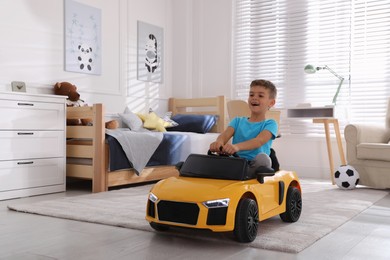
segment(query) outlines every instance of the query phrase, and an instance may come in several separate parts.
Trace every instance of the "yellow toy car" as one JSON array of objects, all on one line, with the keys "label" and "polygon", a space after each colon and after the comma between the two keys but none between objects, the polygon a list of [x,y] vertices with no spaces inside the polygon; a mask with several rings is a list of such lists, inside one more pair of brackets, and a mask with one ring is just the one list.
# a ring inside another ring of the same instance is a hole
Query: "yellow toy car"
[{"label": "yellow toy car", "polygon": [[195,154],[191,154],[184,163],[180,163],[176,166],[180,173],[178,177],[171,177],[160,181],[151,188],[148,198],[146,212],[146,219],[155,230],[162,231],[167,230],[171,226],[211,230],[215,232],[224,232],[233,231],[236,239],[240,242],[251,242],[256,238],[259,222],[277,215],[285,222],[295,222],[299,219],[302,208],[302,202],[300,182],[295,172],[281,170],[276,172],[269,168],[260,167],[256,171],[255,176],[249,176],[248,169],[248,161],[242,158]]}]

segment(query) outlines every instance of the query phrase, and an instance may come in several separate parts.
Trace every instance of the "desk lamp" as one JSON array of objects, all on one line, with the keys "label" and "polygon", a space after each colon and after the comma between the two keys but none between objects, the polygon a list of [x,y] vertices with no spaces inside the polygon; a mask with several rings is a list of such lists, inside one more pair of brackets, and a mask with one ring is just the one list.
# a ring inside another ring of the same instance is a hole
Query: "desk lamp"
[{"label": "desk lamp", "polygon": [[332,101],[332,105],[336,105],[336,102],[339,92],[344,80],[344,78],[339,75],[326,65],[322,67],[316,67],[312,65],[309,64],[304,67],[304,71],[309,74],[313,74],[317,71],[323,69],[325,69],[332,73],[335,76],[340,80],[340,82],[337,89]]}]

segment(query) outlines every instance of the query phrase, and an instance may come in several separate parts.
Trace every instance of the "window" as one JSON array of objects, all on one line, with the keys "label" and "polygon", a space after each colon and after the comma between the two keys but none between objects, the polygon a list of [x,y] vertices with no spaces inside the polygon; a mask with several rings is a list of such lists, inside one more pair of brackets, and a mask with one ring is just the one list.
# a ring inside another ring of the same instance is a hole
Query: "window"
[{"label": "window", "polygon": [[[255,0],[234,0],[234,17],[234,98],[247,99],[249,83],[256,78],[268,79],[275,83],[278,89],[277,107],[282,108],[294,107],[298,104],[310,102],[314,106],[330,105],[340,80],[327,70],[322,70],[314,74],[305,74],[303,69],[306,64],[321,66],[327,65],[345,79],[338,97],[336,109],[342,130],[347,122],[384,124],[387,100],[390,95],[390,15],[390,1],[384,0],[325,0],[321,1]],[[312,124],[310,120],[282,119],[281,130],[284,134],[323,134],[323,128],[319,125]]]}]

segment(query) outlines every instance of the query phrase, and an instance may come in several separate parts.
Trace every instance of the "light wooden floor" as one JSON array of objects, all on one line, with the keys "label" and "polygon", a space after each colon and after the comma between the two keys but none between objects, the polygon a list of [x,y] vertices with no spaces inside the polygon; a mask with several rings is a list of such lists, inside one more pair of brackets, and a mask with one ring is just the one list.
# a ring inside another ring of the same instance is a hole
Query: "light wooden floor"
[{"label": "light wooden floor", "polygon": [[[195,239],[174,237],[158,233],[140,231],[129,229],[67,220],[14,212],[5,207],[10,203],[22,203],[66,196],[74,196],[87,193],[85,189],[78,187],[69,190],[65,193],[60,193],[6,201],[0,201],[0,259],[76,259],[80,260],[91,259],[196,259],[313,259],[390,259],[390,194],[376,204],[299,254],[289,254],[251,248],[240,244],[232,245]],[[295,234],[286,234],[287,237]]]}]

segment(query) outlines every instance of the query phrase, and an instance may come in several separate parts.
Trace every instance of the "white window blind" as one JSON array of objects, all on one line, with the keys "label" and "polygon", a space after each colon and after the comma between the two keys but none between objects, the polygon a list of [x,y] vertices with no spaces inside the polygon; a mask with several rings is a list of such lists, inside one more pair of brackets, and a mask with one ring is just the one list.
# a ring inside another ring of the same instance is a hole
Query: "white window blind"
[{"label": "white window blind", "polygon": [[[306,1],[302,0],[293,1],[285,0],[235,0],[234,31],[234,98],[247,99],[249,85],[252,80],[262,78],[270,80],[275,83],[278,89],[278,94],[276,107],[283,108],[295,107],[297,104],[310,102],[314,106],[330,105],[340,80],[327,70],[321,70],[314,74],[305,74],[303,69],[306,64],[321,66],[327,65],[345,79],[337,101],[336,111],[341,123],[342,130],[347,122],[384,123],[387,100],[390,94],[390,1],[382,0],[353,1],[339,0]],[[323,126],[312,124],[310,120],[302,120],[282,118],[281,131],[285,134],[323,134]]]},{"label": "white window blind", "polygon": [[356,0],[351,2],[353,13],[353,18],[351,26],[351,54],[351,69],[350,108],[351,121],[361,122],[374,124],[379,123],[384,123],[385,109],[387,103],[387,99],[390,95],[390,1],[386,0],[372,0],[368,1]]}]

